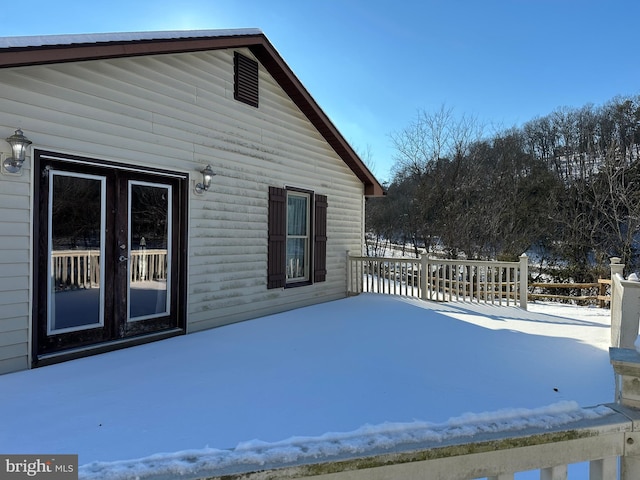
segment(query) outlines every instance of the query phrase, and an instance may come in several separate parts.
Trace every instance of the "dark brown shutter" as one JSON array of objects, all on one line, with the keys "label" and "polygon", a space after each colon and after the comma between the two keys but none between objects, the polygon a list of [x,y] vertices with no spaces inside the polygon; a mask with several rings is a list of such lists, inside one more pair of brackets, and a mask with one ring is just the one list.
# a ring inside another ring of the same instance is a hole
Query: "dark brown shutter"
[{"label": "dark brown shutter", "polygon": [[258,108],[259,91],[258,86],[258,63],[254,60],[235,52],[234,59],[234,98],[237,100]]},{"label": "dark brown shutter", "polygon": [[284,287],[286,282],[286,216],[286,190],[281,188],[273,187],[269,187],[268,216],[268,258],[267,287],[268,289]]},{"label": "dark brown shutter", "polygon": [[314,273],[313,282],[322,282],[326,280],[327,267],[326,266],[327,221],[327,197],[323,195],[315,195],[314,230]]}]

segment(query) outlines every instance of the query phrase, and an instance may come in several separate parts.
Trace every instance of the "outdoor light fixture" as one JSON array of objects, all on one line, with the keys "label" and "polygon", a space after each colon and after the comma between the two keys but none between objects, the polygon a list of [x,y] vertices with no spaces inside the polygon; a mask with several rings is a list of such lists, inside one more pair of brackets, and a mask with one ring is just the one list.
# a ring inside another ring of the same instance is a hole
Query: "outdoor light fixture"
[{"label": "outdoor light fixture", "polygon": [[195,191],[200,194],[209,190],[212,178],[212,177],[216,175],[213,171],[210,165],[208,165],[200,172],[203,176],[203,182],[195,185]]},{"label": "outdoor light fixture", "polygon": [[19,173],[25,160],[27,146],[33,143],[25,137],[21,129],[17,129],[14,134],[7,138],[6,141],[11,145],[12,151],[12,156],[4,160],[3,166],[8,173]]}]

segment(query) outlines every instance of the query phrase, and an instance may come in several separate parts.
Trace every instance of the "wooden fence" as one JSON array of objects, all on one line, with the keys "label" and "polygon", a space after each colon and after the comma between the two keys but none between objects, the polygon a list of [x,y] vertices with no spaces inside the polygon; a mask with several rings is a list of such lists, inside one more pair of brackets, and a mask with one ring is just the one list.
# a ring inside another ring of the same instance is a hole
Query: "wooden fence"
[{"label": "wooden fence", "polygon": [[[611,301],[611,296],[608,292],[612,283],[610,279],[598,279],[598,282],[588,283],[530,283],[529,286],[534,291],[529,294],[529,299],[535,300],[545,298],[555,300],[563,300],[585,302],[597,302],[602,309],[605,305]],[[555,290],[569,290],[566,294],[551,293]]]}]

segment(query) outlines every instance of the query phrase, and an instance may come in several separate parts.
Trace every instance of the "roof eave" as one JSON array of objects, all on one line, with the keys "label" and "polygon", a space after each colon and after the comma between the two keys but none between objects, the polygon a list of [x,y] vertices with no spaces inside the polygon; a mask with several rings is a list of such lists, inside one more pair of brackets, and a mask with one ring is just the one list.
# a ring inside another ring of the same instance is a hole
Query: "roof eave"
[{"label": "roof eave", "polygon": [[12,47],[0,49],[0,68],[58,63],[137,56],[191,52],[231,48],[247,47],[254,44],[261,39],[267,40],[263,33],[250,35],[231,35],[210,37],[188,37],[113,41],[61,44],[51,44],[31,46]]}]

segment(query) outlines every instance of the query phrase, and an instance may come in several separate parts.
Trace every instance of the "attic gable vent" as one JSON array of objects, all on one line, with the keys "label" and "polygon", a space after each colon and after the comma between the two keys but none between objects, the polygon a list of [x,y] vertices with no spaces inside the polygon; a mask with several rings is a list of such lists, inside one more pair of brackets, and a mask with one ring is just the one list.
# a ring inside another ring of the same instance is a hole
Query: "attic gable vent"
[{"label": "attic gable vent", "polygon": [[258,108],[258,62],[236,52],[234,58],[234,98],[237,100]]}]

